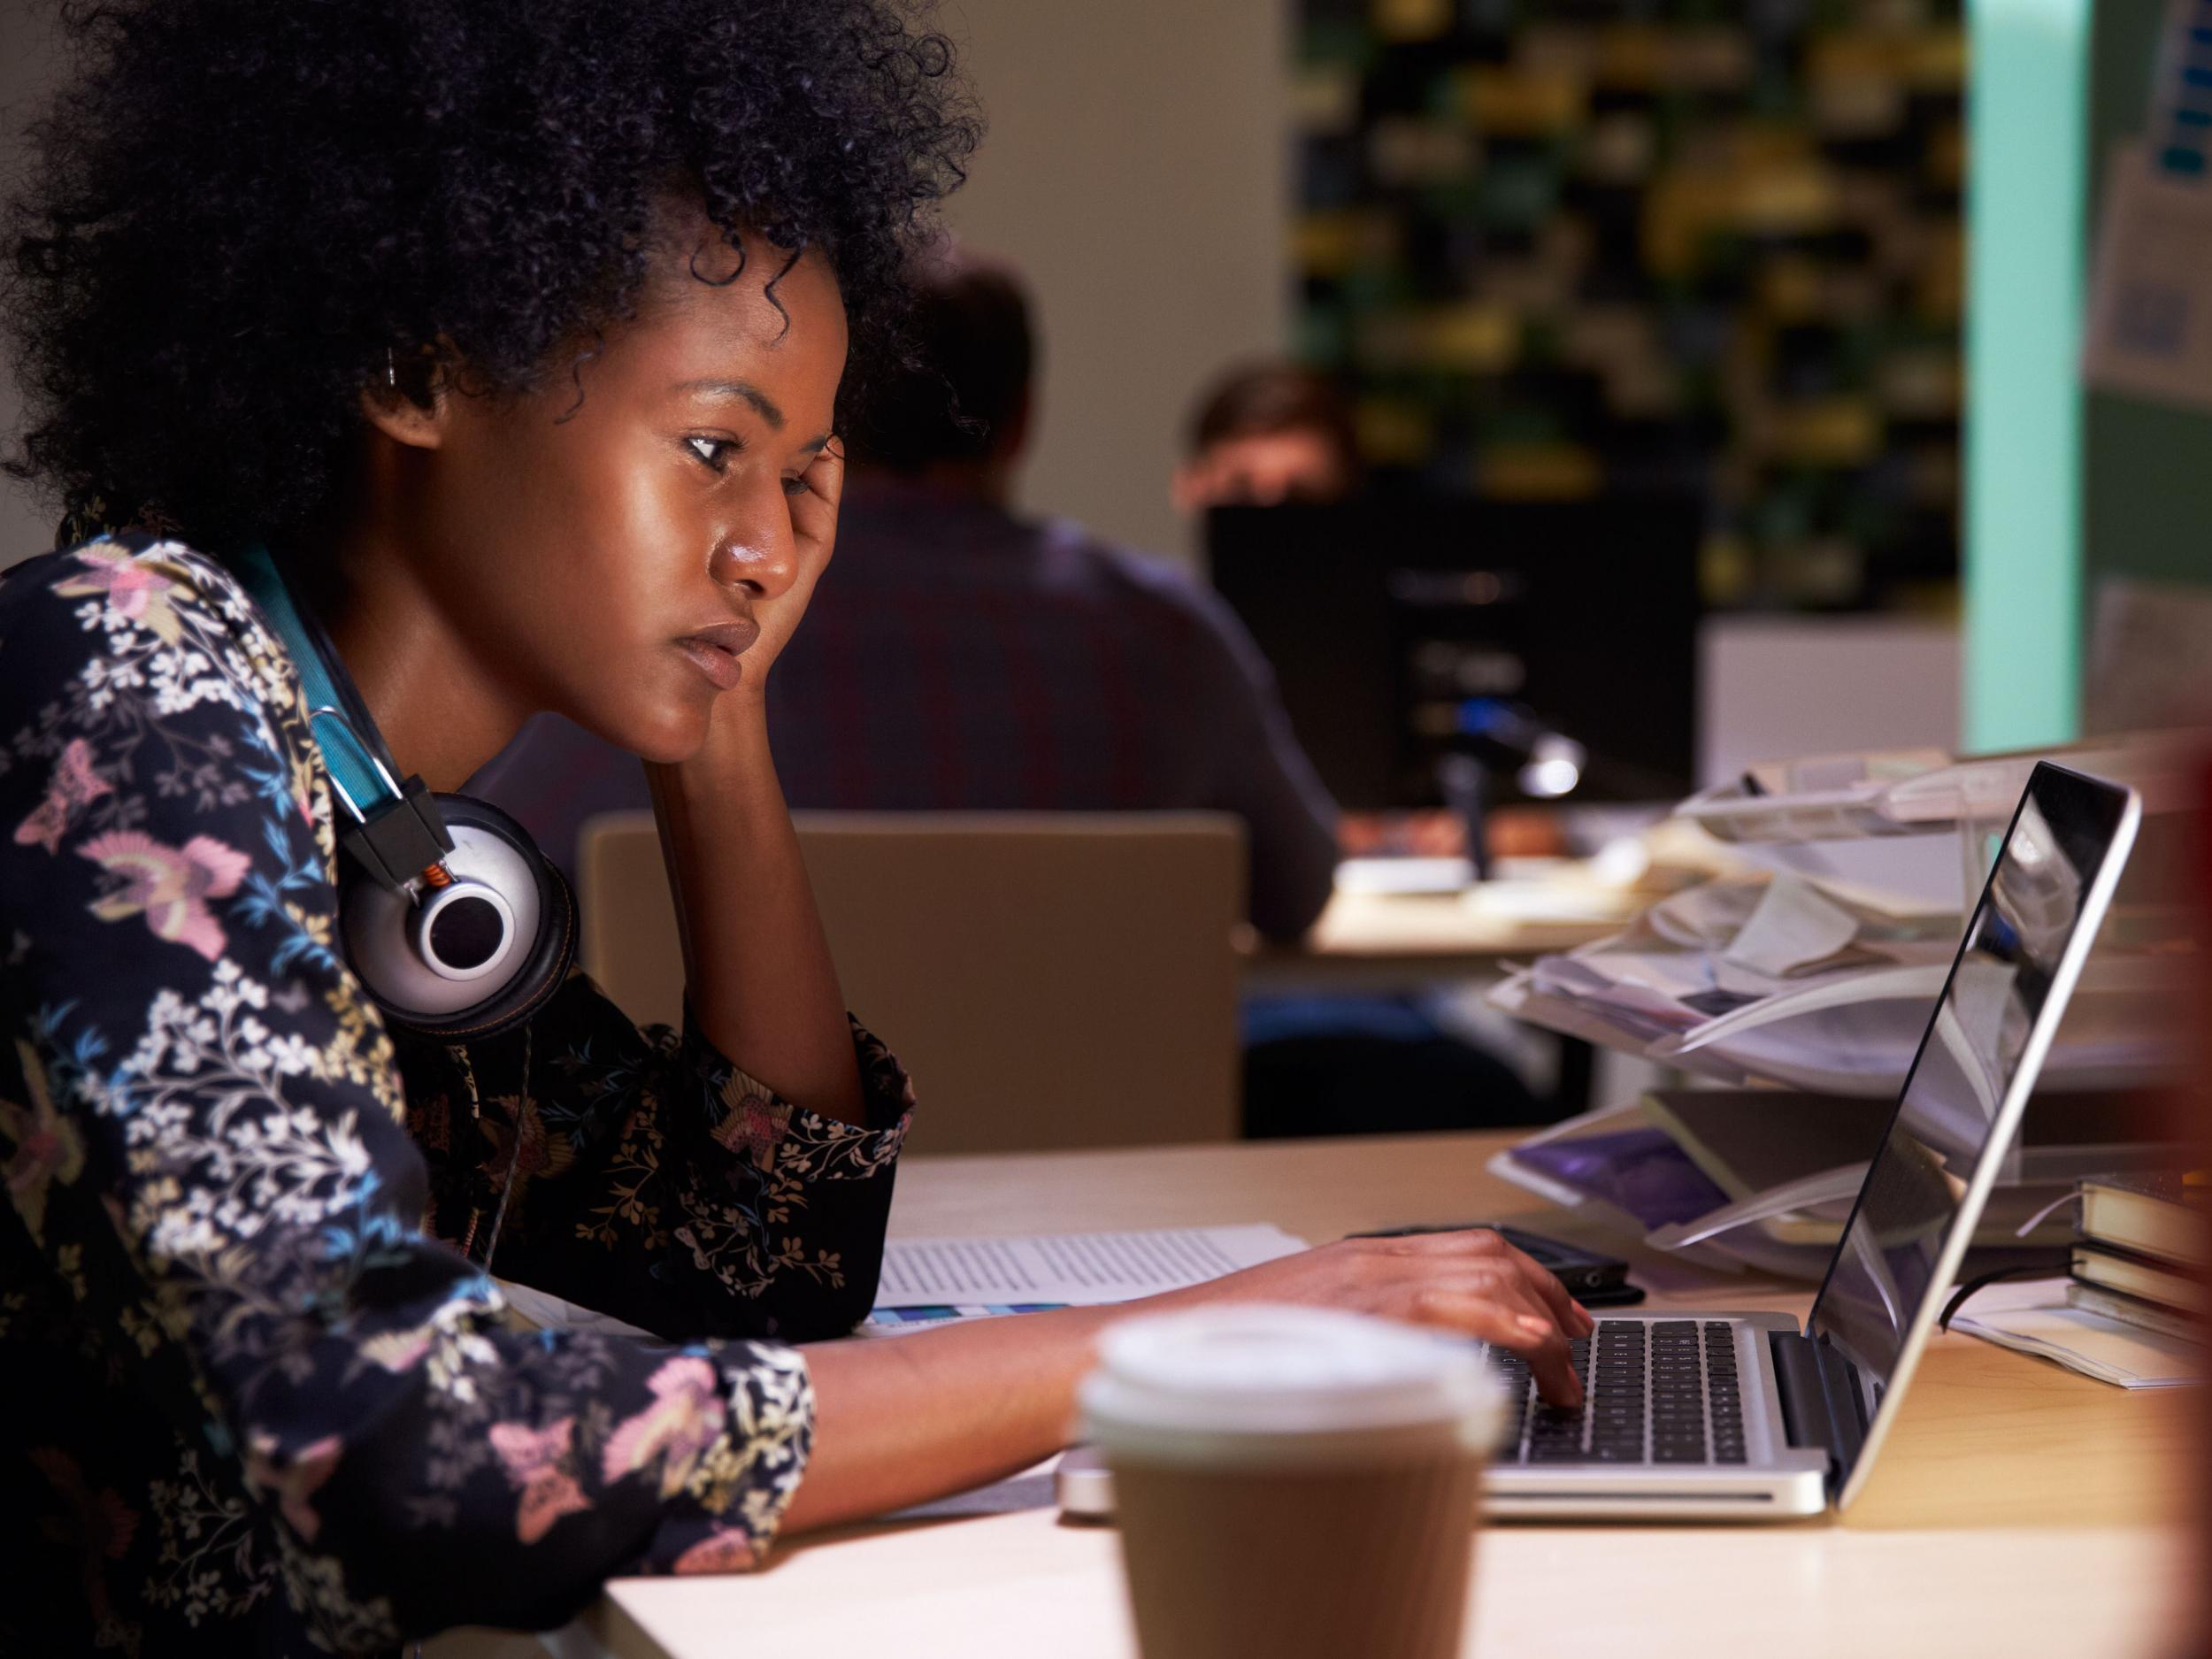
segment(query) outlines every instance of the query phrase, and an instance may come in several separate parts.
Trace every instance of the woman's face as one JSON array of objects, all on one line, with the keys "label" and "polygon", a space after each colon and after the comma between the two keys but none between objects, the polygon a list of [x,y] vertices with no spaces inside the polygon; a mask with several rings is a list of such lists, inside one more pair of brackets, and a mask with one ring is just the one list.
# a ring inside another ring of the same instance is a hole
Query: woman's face
[{"label": "woman's face", "polygon": [[550,709],[647,760],[678,761],[700,747],[716,697],[741,687],[757,692],[766,658],[787,634],[818,567],[794,533],[795,496],[808,524],[804,476],[829,442],[834,402],[847,353],[846,314],[827,262],[810,252],[787,271],[782,251],[749,242],[743,273],[722,287],[691,275],[726,276],[737,257],[706,229],[670,240],[636,319],[609,329],[598,355],[521,398],[446,397],[435,452],[420,456],[406,513],[410,539],[447,615],[457,618],[488,677],[526,709]]}]

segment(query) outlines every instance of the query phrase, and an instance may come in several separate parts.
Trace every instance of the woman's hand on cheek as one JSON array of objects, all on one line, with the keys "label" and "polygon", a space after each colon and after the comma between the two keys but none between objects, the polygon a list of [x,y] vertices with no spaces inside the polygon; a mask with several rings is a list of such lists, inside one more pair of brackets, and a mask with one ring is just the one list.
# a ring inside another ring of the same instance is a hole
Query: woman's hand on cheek
[{"label": "woman's hand on cheek", "polygon": [[820,576],[832,557],[840,503],[847,471],[842,441],[833,436],[811,461],[787,495],[795,552],[795,574],[787,590],[756,602],[753,613],[762,630],[759,638],[745,655],[745,686],[757,695],[767,670],[797,629]]},{"label": "woman's hand on cheek", "polygon": [[803,565],[817,576],[831,557],[838,513],[846,472],[846,458],[842,440],[833,435],[798,480],[806,488],[791,495],[792,524],[800,548]]}]

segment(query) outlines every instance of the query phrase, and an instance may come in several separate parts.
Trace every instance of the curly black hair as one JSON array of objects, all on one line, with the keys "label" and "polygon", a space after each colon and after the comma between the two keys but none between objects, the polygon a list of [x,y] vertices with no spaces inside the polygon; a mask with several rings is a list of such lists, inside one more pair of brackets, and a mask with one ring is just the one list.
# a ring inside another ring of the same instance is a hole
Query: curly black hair
[{"label": "curly black hair", "polygon": [[31,417],[9,470],[50,488],[71,516],[173,526],[214,548],[307,523],[333,497],[358,426],[360,391],[427,350],[462,388],[498,396],[576,375],[604,326],[632,312],[648,274],[657,214],[687,193],[738,250],[747,231],[790,255],[819,249],[840,279],[857,363],[895,336],[904,259],[936,200],[958,183],[980,130],[947,42],[906,0],[106,0],[64,6],[76,69],[32,132],[35,162],[9,211],[5,316]]}]

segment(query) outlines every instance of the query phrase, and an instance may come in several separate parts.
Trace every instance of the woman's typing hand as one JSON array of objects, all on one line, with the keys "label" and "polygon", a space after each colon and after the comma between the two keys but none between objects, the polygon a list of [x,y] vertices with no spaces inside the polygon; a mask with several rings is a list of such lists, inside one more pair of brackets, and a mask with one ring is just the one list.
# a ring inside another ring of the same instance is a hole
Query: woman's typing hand
[{"label": "woman's typing hand", "polygon": [[1525,1357],[1544,1398],[1555,1405],[1578,1406],[1582,1391],[1571,1361],[1568,1342],[1591,1334],[1594,1323],[1554,1275],[1492,1231],[1471,1230],[1387,1238],[1348,1239],[1262,1264],[1154,1302],[1268,1301],[1322,1305],[1459,1331]]}]

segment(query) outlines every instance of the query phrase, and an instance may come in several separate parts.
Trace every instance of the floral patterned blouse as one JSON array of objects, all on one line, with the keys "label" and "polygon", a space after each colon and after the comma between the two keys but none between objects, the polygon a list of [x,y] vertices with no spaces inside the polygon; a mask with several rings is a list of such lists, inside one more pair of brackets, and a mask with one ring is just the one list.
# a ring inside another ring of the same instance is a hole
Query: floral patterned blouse
[{"label": "floral patterned blouse", "polygon": [[[859,1128],[793,1108],[689,1033],[639,1032],[580,974],[517,1033],[459,1047],[390,1034],[333,949],[335,862],[330,791],[292,663],[224,569],[173,541],[109,537],[17,566],[0,583],[0,1143],[10,1207],[0,1210],[0,1557],[13,1591],[0,1601],[0,1654],[388,1654],[407,1638],[466,1623],[542,1627],[571,1617],[610,1575],[741,1569],[760,1558],[797,1483],[810,1446],[813,1399],[795,1342],[847,1332],[869,1308],[910,1092],[889,1055],[855,1029],[870,1109]],[[496,1232],[495,1272],[658,1333],[665,1341],[519,1327],[483,1260]]]}]

